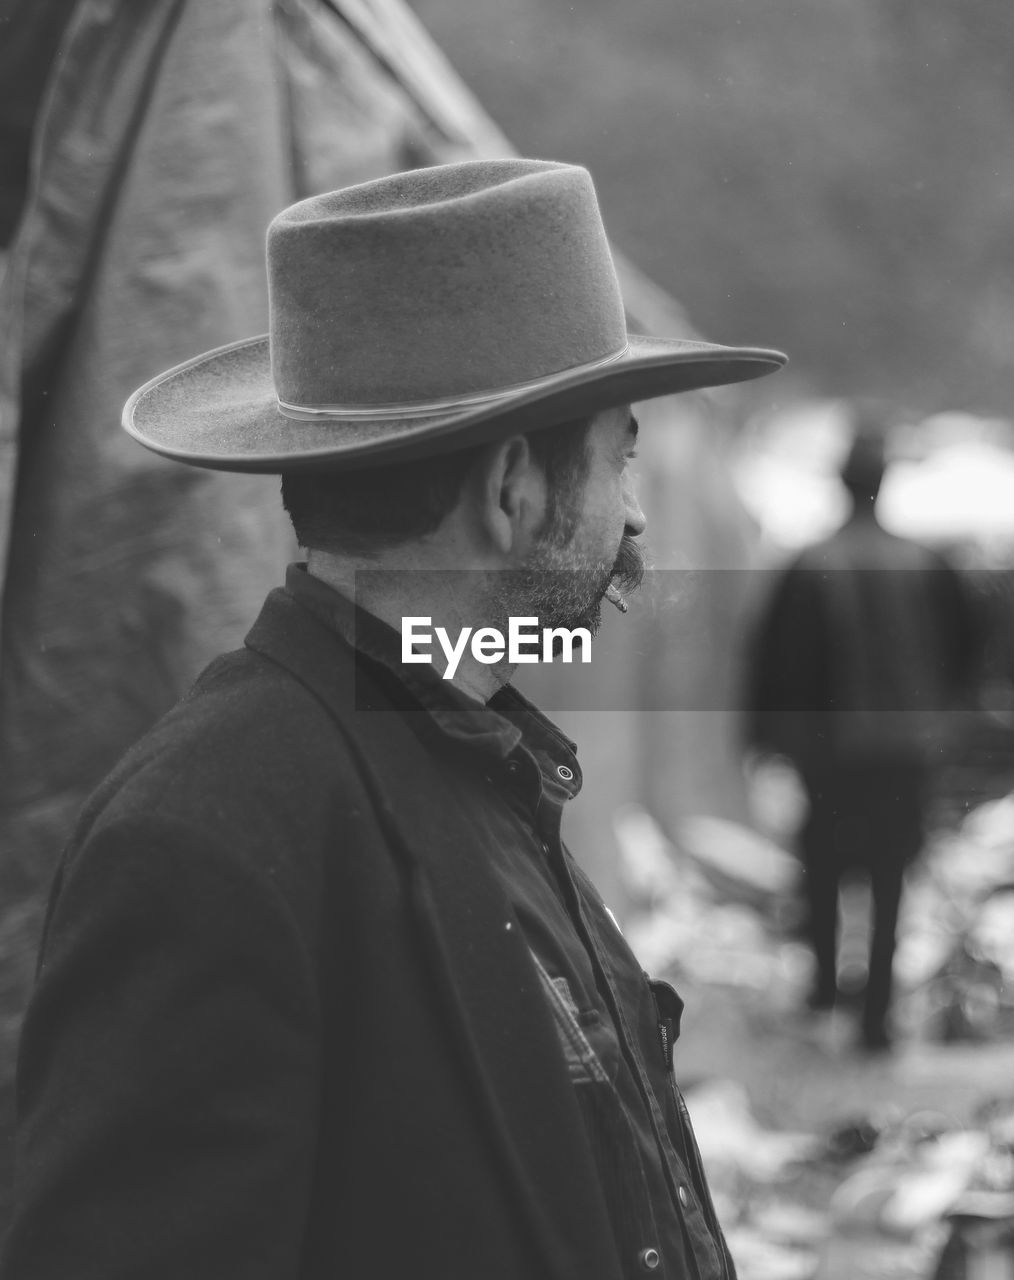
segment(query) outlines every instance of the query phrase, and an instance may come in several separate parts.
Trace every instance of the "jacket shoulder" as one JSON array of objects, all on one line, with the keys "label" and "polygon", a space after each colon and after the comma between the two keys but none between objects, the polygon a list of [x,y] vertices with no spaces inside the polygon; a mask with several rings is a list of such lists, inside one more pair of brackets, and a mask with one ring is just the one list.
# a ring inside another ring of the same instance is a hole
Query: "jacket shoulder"
[{"label": "jacket shoulder", "polygon": [[332,713],[290,673],[253,652],[242,650],[217,658],[202,674],[188,694],[128,751],[97,792],[92,805],[142,805],[147,811],[180,812],[190,818],[213,824],[218,813],[238,818],[237,808],[269,799],[274,806],[288,795],[297,795],[303,805],[321,774],[337,779],[350,772],[348,747]]},{"label": "jacket shoulder", "polygon": [[290,673],[257,654],[244,649],[214,660],[186,697],[129,750],[87,803],[64,859],[64,876],[91,845],[121,830],[131,832],[132,856],[139,868],[147,857],[161,856],[168,830],[177,843],[190,839],[195,847],[217,850],[238,871],[275,887],[300,917],[314,916],[323,884],[325,858],[340,843],[370,838],[372,815],[348,744],[332,713]]}]

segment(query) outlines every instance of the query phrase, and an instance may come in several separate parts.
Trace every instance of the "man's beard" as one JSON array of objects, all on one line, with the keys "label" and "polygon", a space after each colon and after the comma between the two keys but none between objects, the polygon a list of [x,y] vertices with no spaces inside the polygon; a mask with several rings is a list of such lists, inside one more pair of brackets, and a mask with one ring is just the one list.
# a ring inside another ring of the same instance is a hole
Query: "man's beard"
[{"label": "man's beard", "polygon": [[[497,574],[496,611],[504,623],[508,617],[538,617],[540,628],[586,628],[594,637],[601,624],[601,604],[607,589],[612,582],[623,595],[638,589],[647,568],[641,547],[635,539],[624,534],[613,562],[574,567],[574,547],[550,536],[542,539],[525,566]],[[553,651],[563,646],[557,639]]]}]

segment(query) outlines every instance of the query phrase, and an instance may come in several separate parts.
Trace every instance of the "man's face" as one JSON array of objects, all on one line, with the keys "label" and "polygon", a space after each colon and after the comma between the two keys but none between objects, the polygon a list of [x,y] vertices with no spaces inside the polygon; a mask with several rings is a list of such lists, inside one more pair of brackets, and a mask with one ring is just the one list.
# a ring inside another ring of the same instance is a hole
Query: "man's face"
[{"label": "man's face", "polygon": [[547,520],[522,568],[513,575],[509,615],[537,616],[541,627],[586,627],[594,634],[601,622],[601,601],[611,581],[625,591],[636,589],[644,572],[643,555],[634,539],[642,533],[646,521],[635,496],[631,471],[638,426],[628,406],[596,414],[588,431],[586,446],[586,473],[570,492],[561,495],[555,518]]}]

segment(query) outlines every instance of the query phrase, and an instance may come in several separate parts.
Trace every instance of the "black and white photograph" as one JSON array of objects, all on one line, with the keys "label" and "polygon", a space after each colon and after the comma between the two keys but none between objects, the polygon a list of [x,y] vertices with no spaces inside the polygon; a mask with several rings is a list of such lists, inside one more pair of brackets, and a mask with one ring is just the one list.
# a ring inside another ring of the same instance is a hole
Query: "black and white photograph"
[{"label": "black and white photograph", "polygon": [[1014,5],[1005,0],[0,0],[0,1280],[1014,1280]]}]

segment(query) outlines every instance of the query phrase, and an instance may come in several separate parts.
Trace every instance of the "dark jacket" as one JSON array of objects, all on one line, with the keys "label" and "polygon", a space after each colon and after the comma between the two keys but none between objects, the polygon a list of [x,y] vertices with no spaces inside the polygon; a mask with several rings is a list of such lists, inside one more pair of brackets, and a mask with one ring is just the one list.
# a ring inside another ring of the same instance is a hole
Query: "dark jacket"
[{"label": "dark jacket", "polygon": [[283,592],[274,592],[242,651],[212,663],[191,695],[130,753],[92,801],[60,871],[19,1065],[21,1196],[3,1273],[5,1280],[136,1278],[431,1277],[441,1280],[615,1280],[622,1272],[585,1131],[535,967],[445,774],[412,724],[376,683],[356,674],[352,651]]},{"label": "dark jacket", "polygon": [[781,752],[803,770],[825,771],[850,762],[924,762],[940,754],[952,717],[971,685],[980,646],[979,629],[967,588],[946,559],[930,549],[888,533],[872,520],[849,522],[825,540],[802,551],[778,578],[748,652],[747,739],[751,744]]}]

